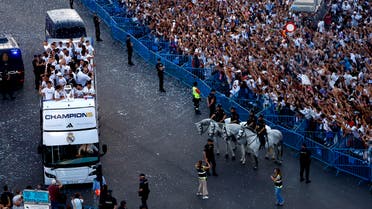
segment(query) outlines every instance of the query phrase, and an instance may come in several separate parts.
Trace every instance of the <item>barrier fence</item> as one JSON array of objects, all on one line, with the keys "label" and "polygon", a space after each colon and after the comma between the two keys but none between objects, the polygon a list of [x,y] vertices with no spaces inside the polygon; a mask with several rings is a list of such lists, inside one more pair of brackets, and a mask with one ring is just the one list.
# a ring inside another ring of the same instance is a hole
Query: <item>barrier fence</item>
[{"label": "barrier fence", "polygon": [[217,81],[212,78],[212,69],[204,69],[192,68],[190,64],[192,60],[192,56],[181,55],[172,53],[170,43],[160,40],[156,43],[151,37],[150,30],[145,26],[140,23],[134,18],[127,18],[132,16],[126,8],[120,8],[116,0],[80,0],[90,11],[95,13],[107,24],[111,31],[112,37],[125,45],[126,36],[129,35],[133,44],[134,51],[150,64],[155,66],[159,57],[166,68],[166,73],[182,82],[186,85],[191,87],[196,81],[203,97],[207,96],[212,88],[218,91],[216,95],[218,101],[227,111],[231,107],[235,107],[240,116],[240,120],[246,120],[249,115],[249,110],[253,108],[259,114],[265,115],[265,120],[274,128],[280,130],[283,134],[284,144],[293,149],[299,151],[304,142],[312,152],[314,158],[322,162],[328,167],[332,167],[336,169],[337,173],[344,172],[357,177],[364,181],[372,182],[372,165],[363,157],[353,155],[344,150],[338,149],[334,146],[325,146],[322,141],[325,134],[318,132],[305,132],[307,121],[303,119],[290,115],[282,115],[278,114],[274,106],[268,102],[267,98],[249,99],[230,98],[225,96],[229,90],[228,84],[224,81]]}]

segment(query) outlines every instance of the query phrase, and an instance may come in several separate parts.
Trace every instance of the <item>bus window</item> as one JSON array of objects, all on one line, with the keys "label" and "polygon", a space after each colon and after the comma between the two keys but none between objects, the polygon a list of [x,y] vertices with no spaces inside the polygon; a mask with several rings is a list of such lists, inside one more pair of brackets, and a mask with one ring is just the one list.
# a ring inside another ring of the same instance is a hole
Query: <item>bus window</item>
[{"label": "bus window", "polygon": [[98,162],[98,158],[99,154],[98,149],[98,143],[94,144],[72,145],[50,146],[46,146],[44,150],[44,164],[47,166],[51,166],[56,167],[60,166],[75,165],[89,163],[94,163]]}]

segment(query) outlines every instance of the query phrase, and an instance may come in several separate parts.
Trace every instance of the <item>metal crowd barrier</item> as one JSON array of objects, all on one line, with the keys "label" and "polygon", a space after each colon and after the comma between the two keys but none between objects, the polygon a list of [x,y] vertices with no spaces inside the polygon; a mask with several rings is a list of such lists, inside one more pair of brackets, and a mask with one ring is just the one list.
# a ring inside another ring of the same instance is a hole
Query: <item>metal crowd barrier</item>
[{"label": "metal crowd barrier", "polygon": [[[156,64],[158,58],[161,58],[166,70],[166,73],[183,82],[185,85],[190,86],[196,81],[203,97],[207,96],[212,88],[216,89],[218,92],[216,96],[219,103],[227,110],[231,107],[235,107],[242,120],[246,120],[249,115],[250,106],[242,100],[235,100],[225,96],[229,90],[227,83],[222,82],[218,82],[212,79],[208,79],[202,80],[204,73],[194,72],[184,68],[183,65],[188,67],[191,60],[189,56],[170,54],[163,51],[152,50],[149,45],[137,38],[144,37],[151,32],[147,27],[139,25],[125,23],[128,19],[123,18],[125,14],[119,14],[111,7],[116,4],[107,5],[111,2],[107,0],[80,0],[90,11],[98,14],[103,21],[110,27],[113,38],[125,45],[125,36],[130,35],[135,51],[147,62],[152,65]],[[284,144],[295,150],[300,150],[302,143],[306,143],[313,153],[313,157],[327,165],[337,169],[337,173],[341,171],[357,177],[365,181],[372,182],[372,165],[365,162],[365,160],[356,158],[348,153],[329,147],[325,146],[319,142],[312,140],[315,139],[304,134],[307,124],[306,120],[297,121],[294,116],[279,116],[273,104],[267,103],[262,97],[257,100],[256,107],[261,112],[257,113],[266,116],[266,120],[273,128],[278,129],[283,133]],[[118,8],[124,13],[124,9]],[[318,133],[311,133],[315,135]]]},{"label": "metal crowd barrier", "polygon": [[344,153],[342,150],[333,150],[334,158],[333,166],[338,170],[337,174],[341,171],[357,177],[365,181],[371,182],[372,181],[371,177],[372,173],[372,168],[371,164],[368,164],[365,160],[354,157],[349,154]]}]

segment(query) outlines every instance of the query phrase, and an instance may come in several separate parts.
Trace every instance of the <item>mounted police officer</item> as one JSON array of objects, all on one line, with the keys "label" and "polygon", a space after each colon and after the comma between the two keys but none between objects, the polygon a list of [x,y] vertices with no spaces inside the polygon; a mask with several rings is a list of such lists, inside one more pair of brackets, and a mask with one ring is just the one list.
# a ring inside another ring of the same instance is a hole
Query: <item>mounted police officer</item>
[{"label": "mounted police officer", "polygon": [[224,123],[225,118],[226,120],[226,115],[223,109],[222,110],[222,105],[220,104],[217,105],[217,110],[215,112],[211,117],[211,119],[215,120],[215,121],[220,123]]},{"label": "mounted police officer", "polygon": [[239,114],[237,113],[235,108],[233,107],[232,106],[230,110],[231,114],[231,116],[230,120],[231,118],[231,123],[240,124]]},{"label": "mounted police officer", "polygon": [[266,127],[265,127],[266,125],[262,114],[261,114],[258,119],[257,122],[256,130],[260,141],[260,148],[258,149],[264,148],[265,146],[267,135]]},{"label": "mounted police officer", "polygon": [[244,125],[248,128],[254,131],[256,130],[257,118],[254,113],[254,111],[250,111],[250,114],[246,124]]}]

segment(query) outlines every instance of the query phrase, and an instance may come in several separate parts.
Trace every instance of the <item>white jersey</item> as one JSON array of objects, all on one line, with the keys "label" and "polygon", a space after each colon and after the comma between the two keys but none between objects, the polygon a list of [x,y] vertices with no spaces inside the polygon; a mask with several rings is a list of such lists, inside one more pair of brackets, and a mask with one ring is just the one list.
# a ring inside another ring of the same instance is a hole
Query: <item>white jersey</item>
[{"label": "white jersey", "polygon": [[43,92],[44,100],[52,100],[54,97],[55,90],[54,87],[48,88],[47,87],[41,90],[42,94]]}]

